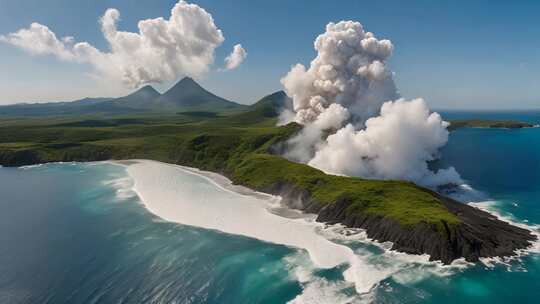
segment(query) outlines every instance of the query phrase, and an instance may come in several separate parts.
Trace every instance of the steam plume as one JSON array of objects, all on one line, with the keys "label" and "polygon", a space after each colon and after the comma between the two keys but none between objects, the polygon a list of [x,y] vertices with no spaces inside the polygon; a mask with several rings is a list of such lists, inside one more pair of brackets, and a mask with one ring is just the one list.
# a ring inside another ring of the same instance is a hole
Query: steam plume
[{"label": "steam plume", "polygon": [[284,156],[291,159],[307,163],[328,173],[379,179],[404,179],[431,187],[451,183],[462,183],[459,175],[452,167],[434,172],[429,170],[428,162],[437,158],[439,149],[445,145],[448,139],[447,123],[442,120],[439,114],[430,112],[423,99],[410,100],[400,99],[391,72],[387,66],[387,60],[394,50],[391,41],[377,39],[374,34],[365,31],[360,23],[351,21],[342,21],[336,24],[330,22],[326,27],[326,32],[317,37],[314,44],[317,55],[308,68],[300,64],[295,65],[282,80],[286,92],[293,100],[295,121],[303,125],[302,131],[288,142],[289,149]]}]

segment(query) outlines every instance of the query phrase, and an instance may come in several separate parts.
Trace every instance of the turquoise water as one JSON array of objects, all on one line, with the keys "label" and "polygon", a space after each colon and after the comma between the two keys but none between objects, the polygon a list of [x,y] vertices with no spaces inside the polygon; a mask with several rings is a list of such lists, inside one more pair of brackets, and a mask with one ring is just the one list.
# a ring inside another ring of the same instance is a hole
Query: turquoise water
[{"label": "turquoise water", "polygon": [[[294,299],[306,303],[338,303],[361,302],[398,303],[537,303],[540,298],[540,256],[533,254],[507,264],[479,265],[449,272],[417,261],[405,262],[403,256],[392,256],[376,245],[353,240],[340,241],[352,248],[374,267],[365,276],[381,276],[381,282],[368,294],[356,295],[353,285],[343,280],[343,267],[327,270],[311,269],[307,254],[299,250],[243,237],[163,221],[147,211],[130,189],[132,183],[123,167],[103,163],[99,164],[52,164],[28,168],[0,168],[0,303],[285,303]],[[449,144],[442,152],[441,165],[453,165],[473,188],[483,192],[492,203],[490,207],[518,222],[540,225],[540,128],[519,130],[462,129],[452,133]],[[480,113],[456,112],[443,114],[447,117],[480,117],[509,118],[540,122],[540,113]]]},{"label": "turquoise water", "polygon": [[172,303],[273,303],[289,299],[300,292],[300,286],[289,278],[282,260],[294,250],[281,246],[271,246],[259,241],[165,222],[148,213],[135,197],[119,198],[115,187],[103,183],[125,177],[125,170],[121,167],[109,165],[56,164],[27,169],[0,168],[0,175],[2,199],[0,205],[0,303]]}]

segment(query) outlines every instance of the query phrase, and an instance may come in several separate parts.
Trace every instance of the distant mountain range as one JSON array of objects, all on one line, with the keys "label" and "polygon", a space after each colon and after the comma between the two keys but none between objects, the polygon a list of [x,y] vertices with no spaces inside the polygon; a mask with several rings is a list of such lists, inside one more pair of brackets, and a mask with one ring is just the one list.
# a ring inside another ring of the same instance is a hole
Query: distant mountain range
[{"label": "distant mountain range", "polygon": [[203,88],[191,78],[185,77],[177,83],[165,93],[161,94],[151,86],[147,85],[126,96],[118,98],[86,98],[70,102],[52,102],[48,103],[20,104],[0,106],[0,116],[14,116],[21,117],[44,116],[80,115],[89,114],[129,114],[133,113],[164,112],[169,113],[191,111],[202,111],[219,113],[229,111],[237,111],[248,110],[248,106],[239,104],[225,99],[215,95]]}]

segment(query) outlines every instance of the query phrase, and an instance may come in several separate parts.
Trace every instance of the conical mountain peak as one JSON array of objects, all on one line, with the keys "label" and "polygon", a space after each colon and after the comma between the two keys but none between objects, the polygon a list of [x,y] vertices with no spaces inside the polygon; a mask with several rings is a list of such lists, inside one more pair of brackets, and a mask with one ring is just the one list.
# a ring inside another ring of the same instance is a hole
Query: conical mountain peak
[{"label": "conical mountain peak", "polygon": [[159,98],[158,101],[161,107],[172,108],[177,108],[189,110],[202,110],[214,111],[232,108],[241,107],[240,105],[215,95],[205,89],[190,77],[184,77]]},{"label": "conical mountain peak", "polygon": [[132,94],[143,92],[157,95],[161,95],[160,94],[155,88],[150,85],[146,85],[140,88]]},{"label": "conical mountain peak", "polygon": [[153,101],[161,95],[161,94],[150,85],[147,85],[142,87],[134,92],[126,96],[118,98],[113,101],[118,105],[131,108],[144,108],[150,106]]},{"label": "conical mountain peak", "polygon": [[191,90],[196,90],[207,91],[195,81],[195,80],[190,77],[184,77],[168,90],[164,95],[171,94],[176,94],[180,92],[180,91]]}]

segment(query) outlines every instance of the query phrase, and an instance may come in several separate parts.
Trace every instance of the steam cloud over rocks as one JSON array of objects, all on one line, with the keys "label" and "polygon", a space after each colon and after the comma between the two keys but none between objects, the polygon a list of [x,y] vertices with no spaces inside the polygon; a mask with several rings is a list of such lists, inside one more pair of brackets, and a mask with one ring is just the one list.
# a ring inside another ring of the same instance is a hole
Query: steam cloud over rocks
[{"label": "steam cloud over rocks", "polygon": [[378,39],[371,33],[365,31],[360,23],[351,21],[327,24],[326,32],[317,37],[314,44],[317,55],[308,68],[300,64],[295,65],[281,81],[287,94],[293,99],[293,113],[286,113],[281,117],[288,117],[303,125],[302,131],[288,142],[289,149],[284,155],[291,159],[307,163],[328,173],[379,179],[405,179],[430,187],[451,183],[460,184],[461,180],[454,167],[434,172],[428,168],[428,162],[437,158],[439,148],[443,147],[448,139],[447,123],[442,120],[439,114],[430,112],[424,100],[418,99],[408,101],[400,98],[386,61],[394,51],[391,41]]},{"label": "steam cloud over rocks", "polygon": [[[34,55],[54,55],[62,60],[90,64],[96,71],[99,76],[115,81],[119,80],[127,87],[134,88],[149,83],[159,83],[173,80],[186,75],[196,77],[201,75],[208,71],[210,66],[214,61],[214,51],[225,40],[221,30],[217,28],[211,15],[198,5],[188,3],[180,0],[171,11],[171,15],[168,20],[162,17],[138,21],[139,33],[121,31],[117,30],[117,24],[120,19],[120,12],[115,9],[108,9],[100,20],[102,32],[110,47],[110,52],[102,52],[87,42],[74,43],[73,37],[65,37],[59,40],[55,33],[46,26],[38,23],[32,23],[29,28],[20,30],[5,36],[0,36],[0,40],[18,47]],[[242,62],[243,58],[233,62],[236,68]]]},{"label": "steam cloud over rocks", "polygon": [[446,144],[448,137],[447,125],[437,113],[430,113],[424,100],[420,99],[409,101],[401,99],[393,102],[387,102],[383,104],[380,115],[366,120],[366,129],[356,130],[352,124],[348,124],[334,134],[330,135],[310,161],[310,165],[331,173],[382,179],[405,179],[429,186],[453,183],[459,180],[459,176],[453,168],[442,170],[434,173],[428,169],[427,162],[433,160],[438,149]]}]

